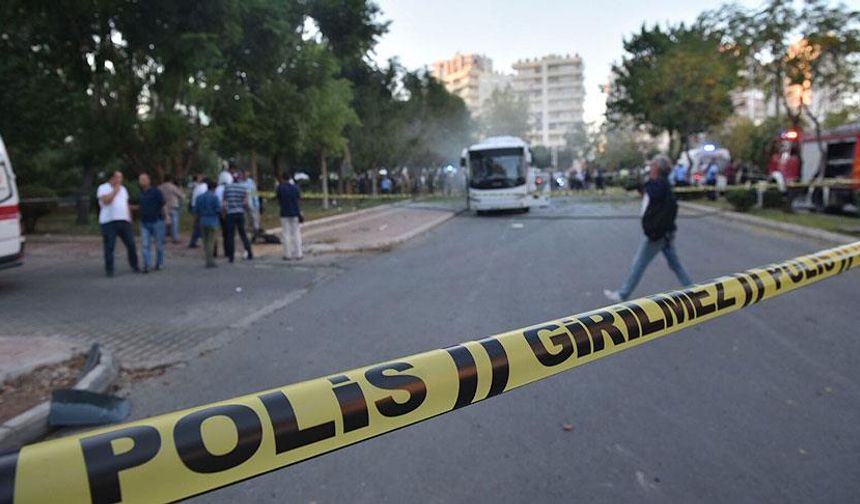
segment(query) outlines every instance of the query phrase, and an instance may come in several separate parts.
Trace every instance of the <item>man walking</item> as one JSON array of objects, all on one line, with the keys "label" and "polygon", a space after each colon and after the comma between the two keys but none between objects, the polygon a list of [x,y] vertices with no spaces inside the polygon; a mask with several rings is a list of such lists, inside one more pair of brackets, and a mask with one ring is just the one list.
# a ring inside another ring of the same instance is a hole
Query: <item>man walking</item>
[{"label": "man walking", "polygon": [[179,233],[181,206],[185,198],[185,194],[178,186],[173,183],[173,177],[169,174],[165,174],[163,183],[158,187],[164,197],[169,215],[169,221],[172,243],[179,244]]},{"label": "man walking", "polygon": [[139,272],[138,260],[131,222],[131,214],[128,202],[128,192],[122,184],[124,175],[119,171],[115,171],[109,180],[97,187],[97,196],[100,208],[99,221],[103,238],[104,257],[106,274],[111,278],[114,274],[114,250],[116,238],[120,238],[127,250],[128,261],[133,271]]},{"label": "man walking", "polygon": [[303,258],[300,226],[302,218],[301,217],[300,205],[301,193],[299,188],[288,174],[284,172],[281,183],[277,189],[277,198],[279,202],[282,227],[283,245],[283,260],[300,260]]},{"label": "man walking", "polygon": [[242,241],[246,255],[246,259],[253,260],[253,252],[245,228],[245,210],[249,208],[248,193],[246,188],[242,181],[242,176],[240,171],[235,180],[224,187],[223,196],[223,207],[226,214],[225,221],[227,230],[224,249],[230,263],[234,263],[235,249],[235,235],[237,230]]},{"label": "man walking", "polygon": [[194,205],[195,216],[200,226],[204,248],[205,263],[207,268],[213,268],[217,266],[214,259],[215,253],[215,245],[217,233],[220,225],[220,218],[222,205],[215,191],[217,186],[215,182],[208,178],[204,183],[207,188],[207,192],[199,195]]},{"label": "man walking", "polygon": [[143,273],[148,273],[153,265],[151,253],[151,242],[155,241],[156,253],[156,260],[154,264],[154,270],[159,271],[163,266],[166,229],[166,220],[168,216],[168,210],[164,196],[160,189],[152,186],[150,176],[143,172],[138,179],[141,192],[139,208],[140,216],[140,226],[142,245],[142,253],[144,265]]},{"label": "man walking", "polygon": [[678,207],[668,179],[671,169],[671,162],[666,156],[659,156],[651,161],[649,179],[644,186],[642,226],[645,236],[640,245],[628,277],[619,291],[604,290],[604,294],[613,302],[626,301],[637,285],[650,261],[661,251],[664,255],[670,268],[673,270],[682,286],[689,286],[692,282],[678,258],[674,245],[675,222]]}]

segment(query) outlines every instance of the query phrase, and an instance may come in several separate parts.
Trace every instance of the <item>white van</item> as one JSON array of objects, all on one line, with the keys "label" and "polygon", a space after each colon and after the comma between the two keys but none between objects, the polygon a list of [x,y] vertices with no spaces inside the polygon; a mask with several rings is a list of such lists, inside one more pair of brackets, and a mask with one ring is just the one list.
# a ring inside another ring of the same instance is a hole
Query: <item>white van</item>
[{"label": "white van", "polygon": [[19,204],[19,197],[13,170],[1,136],[0,139],[0,270],[21,265],[23,259],[24,239],[21,232],[21,222]]}]

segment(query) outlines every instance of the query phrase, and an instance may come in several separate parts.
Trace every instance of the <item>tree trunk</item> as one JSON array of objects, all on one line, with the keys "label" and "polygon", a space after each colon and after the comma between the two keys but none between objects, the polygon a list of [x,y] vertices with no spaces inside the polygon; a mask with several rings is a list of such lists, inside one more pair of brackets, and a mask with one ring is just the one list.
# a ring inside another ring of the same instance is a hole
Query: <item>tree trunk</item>
[{"label": "tree trunk", "polygon": [[[350,179],[354,181],[355,172],[352,165],[351,152],[350,147],[348,141],[344,150],[344,162],[347,168],[346,172],[351,175]],[[352,193],[352,182],[346,186],[346,193]],[[343,179],[344,175],[342,173],[341,178]]]},{"label": "tree trunk", "polygon": [[280,168],[281,158],[280,154],[276,153],[272,155],[271,160],[273,179],[276,181],[281,180],[282,171]]},{"label": "tree trunk", "polygon": [[[816,137],[816,143],[819,149],[820,156],[816,174],[812,177],[815,179],[823,180],[825,176],[826,166],[826,161],[827,149],[826,145],[822,140],[822,133],[821,124],[817,117],[812,113],[808,106],[804,106],[804,109],[808,118],[812,121],[815,129]],[[801,172],[800,176],[802,180],[802,159],[800,160]],[[801,148],[798,152],[802,152]]]},{"label": "tree trunk", "polygon": [[689,139],[688,135],[681,133],[681,147],[685,156],[686,156],[688,163],[688,176],[692,176],[693,165],[693,161],[689,152],[690,151],[689,146]]},{"label": "tree trunk", "polygon": [[322,204],[323,209],[328,209],[329,207],[328,175],[328,170],[327,165],[325,148],[320,148],[320,166],[321,188],[323,197]]},{"label": "tree trunk", "polygon": [[[257,153],[256,149],[251,149],[250,158],[250,170],[252,178],[254,179],[255,183],[259,184],[258,172],[257,159]],[[276,179],[277,181],[277,176]]]},{"label": "tree trunk", "polygon": [[82,177],[76,204],[77,210],[77,216],[76,223],[79,225],[89,225],[89,219],[91,196],[93,189],[93,183],[95,175],[95,168],[91,160],[84,160]]}]

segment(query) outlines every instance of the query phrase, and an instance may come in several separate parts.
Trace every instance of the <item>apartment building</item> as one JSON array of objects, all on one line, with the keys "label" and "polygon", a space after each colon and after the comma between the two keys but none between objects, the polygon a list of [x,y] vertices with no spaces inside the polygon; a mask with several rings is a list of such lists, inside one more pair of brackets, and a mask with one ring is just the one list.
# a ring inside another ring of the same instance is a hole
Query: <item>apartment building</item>
[{"label": "apartment building", "polygon": [[531,131],[528,140],[534,145],[543,145],[549,147],[563,147],[565,143],[565,136],[576,123],[583,121],[585,91],[582,58],[578,55],[548,55],[542,57],[517,61],[513,66],[515,73],[513,84],[515,91],[528,101],[531,124]]},{"label": "apartment building", "polygon": [[483,75],[493,75],[492,60],[484,55],[474,54],[461,54],[457,53],[453,58],[433,63],[432,68],[432,75],[444,84],[447,90],[463,99],[473,116],[478,114],[482,103],[482,96],[480,84]]}]

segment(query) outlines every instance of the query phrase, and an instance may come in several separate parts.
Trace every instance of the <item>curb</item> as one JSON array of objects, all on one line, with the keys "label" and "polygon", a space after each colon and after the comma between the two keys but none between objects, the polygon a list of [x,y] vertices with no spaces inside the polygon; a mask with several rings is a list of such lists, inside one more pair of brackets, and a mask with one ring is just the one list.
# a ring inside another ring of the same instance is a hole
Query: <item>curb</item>
[{"label": "curb", "polygon": [[[306,222],[301,225],[302,230],[312,229],[318,227],[336,223],[340,221],[385,209],[391,208],[395,204],[384,204],[369,208],[326,217]],[[264,230],[268,234],[280,234],[281,227],[279,226]]]},{"label": "curb", "polygon": [[845,244],[857,241],[857,237],[808,227],[795,224],[779,222],[764,218],[731,211],[714,212],[714,207],[679,201],[678,203],[682,208],[711,213],[727,220],[789,233],[800,237],[809,238],[821,241],[839,244]]},{"label": "curb", "polygon": [[[0,449],[14,448],[37,440],[49,432],[50,428],[47,423],[50,410],[50,399],[37,405],[0,425]],[[99,363],[74,385],[74,389],[96,392],[103,392],[108,389],[119,374],[119,366],[116,360],[109,351],[102,349],[99,358]]]},{"label": "curb", "polygon": [[372,245],[361,246],[316,244],[309,245],[306,249],[307,253],[316,255],[330,253],[342,253],[371,252],[375,251],[386,250],[401,244],[429,231],[456,216],[458,212],[452,212],[441,216],[397,237],[391,239],[378,242]]}]

